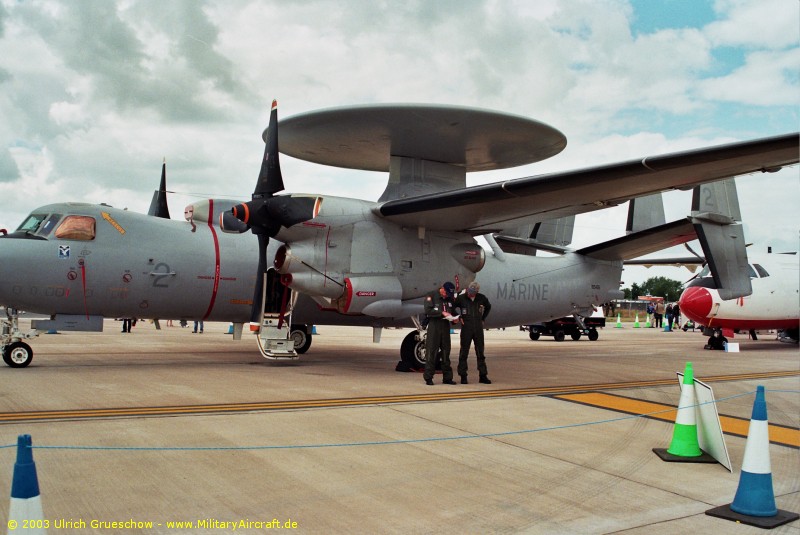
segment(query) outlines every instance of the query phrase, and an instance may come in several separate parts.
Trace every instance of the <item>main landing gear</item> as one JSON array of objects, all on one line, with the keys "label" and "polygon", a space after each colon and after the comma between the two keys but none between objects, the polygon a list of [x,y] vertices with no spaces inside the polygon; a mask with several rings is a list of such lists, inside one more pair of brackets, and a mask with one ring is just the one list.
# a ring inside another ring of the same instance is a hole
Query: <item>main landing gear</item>
[{"label": "main landing gear", "polygon": [[402,341],[400,350],[402,363],[409,369],[418,370],[425,368],[426,358],[426,351],[425,347],[426,339],[426,328],[424,327],[417,316],[411,318],[416,328],[407,335]]},{"label": "main landing gear", "polygon": [[28,366],[31,362],[33,358],[33,352],[30,346],[21,340],[32,338],[38,335],[36,330],[25,332],[20,331],[18,321],[18,310],[6,308],[6,319],[0,319],[0,324],[2,328],[0,332],[0,348],[2,352],[3,361],[9,366],[15,368],[22,368]]}]

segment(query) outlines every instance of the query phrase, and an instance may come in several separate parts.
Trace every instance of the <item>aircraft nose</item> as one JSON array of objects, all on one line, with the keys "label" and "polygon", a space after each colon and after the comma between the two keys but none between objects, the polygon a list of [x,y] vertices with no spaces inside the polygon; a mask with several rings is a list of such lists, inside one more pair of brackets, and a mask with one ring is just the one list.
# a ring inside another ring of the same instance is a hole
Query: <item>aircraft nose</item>
[{"label": "aircraft nose", "polygon": [[708,317],[711,311],[713,304],[713,299],[711,294],[706,288],[700,287],[688,287],[681,295],[679,299],[679,305],[681,314],[693,320],[702,324]]}]

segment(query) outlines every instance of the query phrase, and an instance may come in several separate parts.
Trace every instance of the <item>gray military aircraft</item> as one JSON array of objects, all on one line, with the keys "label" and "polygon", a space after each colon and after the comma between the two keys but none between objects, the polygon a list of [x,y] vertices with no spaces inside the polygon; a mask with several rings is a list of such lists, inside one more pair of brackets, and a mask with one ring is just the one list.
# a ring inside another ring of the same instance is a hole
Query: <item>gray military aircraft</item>
[{"label": "gray military aircraft", "polygon": [[[164,176],[147,215],[86,203],[59,203],[36,208],[14,232],[0,231],[0,303],[7,308],[0,339],[5,363],[13,367],[27,367],[34,354],[26,341],[38,332],[19,329],[19,309],[49,315],[51,320],[32,322],[33,329],[102,331],[103,318],[163,318],[233,322],[237,340],[249,319],[264,357],[293,358],[310,347],[313,324],[371,325],[377,342],[383,326],[416,326],[402,343],[401,356],[410,365],[423,361],[422,296],[450,280],[460,289],[477,279],[493,306],[486,327],[516,326],[570,315],[589,316],[597,305],[619,297],[623,261],[700,237],[705,255],[718,259],[720,288],[746,296],[750,280],[738,275],[744,244],[738,222],[712,211],[694,210],[687,218],[666,224],[650,210],[636,210],[667,189],[689,189],[743,174],[772,171],[798,162],[798,133],[466,188],[466,173],[518,166],[553,156],[564,148],[567,140],[557,129],[523,117],[472,108],[420,105],[384,105],[329,109],[299,115],[280,121],[281,153],[322,164],[390,172],[387,187],[378,202],[313,194],[277,194],[285,189],[279,164],[277,105],[273,102],[261,171],[250,202],[210,199],[187,206],[184,221],[168,219]],[[628,236],[578,250],[569,250],[574,215],[617,205],[630,202]],[[478,235],[486,238],[487,250],[475,242]],[[536,255],[537,250],[557,253],[549,256]]]}]

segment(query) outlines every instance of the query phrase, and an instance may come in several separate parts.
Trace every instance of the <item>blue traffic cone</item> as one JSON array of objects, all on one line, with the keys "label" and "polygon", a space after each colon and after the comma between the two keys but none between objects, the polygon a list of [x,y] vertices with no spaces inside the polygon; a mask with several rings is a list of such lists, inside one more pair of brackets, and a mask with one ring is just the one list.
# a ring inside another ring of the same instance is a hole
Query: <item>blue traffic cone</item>
[{"label": "blue traffic cone", "polygon": [[773,528],[800,518],[798,514],[777,509],[774,496],[769,451],[769,435],[764,386],[758,386],[747,437],[739,484],[733,502],[729,505],[718,507],[705,512],[706,514],[764,528]]},{"label": "blue traffic cone", "polygon": [[42,534],[46,533],[42,506],[40,497],[37,474],[31,447],[32,443],[31,435],[19,435],[18,440],[17,458],[14,467],[11,491],[11,499],[8,520],[9,532],[18,528],[23,529],[26,534]]},{"label": "blue traffic cone", "polygon": [[732,510],[739,513],[754,516],[774,516],[777,512],[773,490],[770,459],[767,412],[764,387],[758,386],[748,433],[739,485],[734,500],[731,505]]}]

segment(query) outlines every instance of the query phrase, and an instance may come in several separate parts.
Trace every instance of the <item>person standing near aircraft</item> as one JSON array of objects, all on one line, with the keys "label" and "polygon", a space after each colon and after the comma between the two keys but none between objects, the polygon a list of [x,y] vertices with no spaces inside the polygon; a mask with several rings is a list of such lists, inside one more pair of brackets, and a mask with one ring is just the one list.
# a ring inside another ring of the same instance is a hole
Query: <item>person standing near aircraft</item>
[{"label": "person standing near aircraft", "polygon": [[477,281],[470,283],[465,293],[458,296],[455,301],[456,312],[460,315],[461,324],[459,361],[457,371],[461,378],[461,384],[468,384],[468,369],[467,360],[471,344],[474,342],[480,383],[485,384],[491,384],[485,362],[484,347],[484,331],[483,324],[491,309],[491,305],[487,297],[479,292],[480,286]]},{"label": "person standing near aircraft", "polygon": [[668,305],[667,303],[665,314],[666,324],[664,327],[664,332],[672,332],[673,312],[673,306],[670,302]]},{"label": "person standing near aircraft", "polygon": [[428,320],[426,340],[426,359],[424,377],[426,385],[433,385],[433,377],[435,369],[437,355],[441,350],[441,363],[443,378],[443,384],[449,384],[454,385],[452,368],[450,362],[450,352],[451,348],[450,335],[450,322],[453,317],[454,307],[453,301],[455,286],[450,282],[445,282],[439,289],[426,295],[424,302],[424,310]]},{"label": "person standing near aircraft", "polygon": [[665,309],[663,301],[658,301],[655,307],[654,318],[655,328],[661,328],[662,326]]}]

